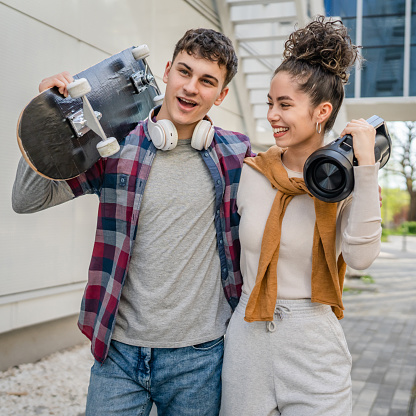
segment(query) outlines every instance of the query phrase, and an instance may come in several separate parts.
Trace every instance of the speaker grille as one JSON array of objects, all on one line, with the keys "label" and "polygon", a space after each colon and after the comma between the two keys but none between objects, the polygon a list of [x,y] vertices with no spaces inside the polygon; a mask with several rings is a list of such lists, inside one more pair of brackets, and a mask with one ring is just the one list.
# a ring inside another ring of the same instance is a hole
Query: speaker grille
[{"label": "speaker grille", "polygon": [[313,181],[316,185],[318,189],[324,192],[335,192],[342,189],[345,181],[345,177],[342,169],[335,163],[328,161],[324,161],[320,163],[317,163],[314,172],[314,179]]}]

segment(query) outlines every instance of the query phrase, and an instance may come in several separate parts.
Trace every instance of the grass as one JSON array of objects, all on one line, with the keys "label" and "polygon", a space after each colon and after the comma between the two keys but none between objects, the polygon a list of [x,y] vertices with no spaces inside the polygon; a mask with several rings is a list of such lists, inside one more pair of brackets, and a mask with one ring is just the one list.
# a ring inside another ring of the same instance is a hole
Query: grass
[{"label": "grass", "polygon": [[364,275],[360,277],[361,281],[362,281],[367,284],[374,284],[375,282],[374,278],[372,276],[368,275]]},{"label": "grass", "polygon": [[356,294],[361,294],[362,292],[362,290],[354,289],[348,287],[344,287],[343,289],[343,293]]}]

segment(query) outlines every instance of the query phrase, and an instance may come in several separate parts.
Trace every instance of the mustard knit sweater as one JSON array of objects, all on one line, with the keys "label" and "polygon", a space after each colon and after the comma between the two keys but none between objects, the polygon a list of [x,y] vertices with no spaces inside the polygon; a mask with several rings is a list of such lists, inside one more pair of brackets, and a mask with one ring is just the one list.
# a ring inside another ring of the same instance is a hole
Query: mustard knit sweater
[{"label": "mustard knit sweater", "polygon": [[[336,258],[341,252],[347,265],[355,269],[362,270],[370,266],[380,252],[381,220],[378,190],[378,165],[354,167],[355,183],[354,192],[345,200],[338,203],[336,231]],[[310,299],[312,295],[311,282],[312,260],[312,248],[315,220],[315,212],[313,200],[307,194],[295,196],[289,204],[283,217],[279,257],[277,268],[277,299]],[[262,238],[266,222],[277,191],[271,187],[269,180],[245,163],[242,171],[242,175],[237,196],[238,211],[241,216],[240,228],[241,256],[241,269],[244,281],[243,292],[250,295],[256,281]],[[322,303],[330,303],[325,301],[325,293],[314,293],[314,299]],[[292,171],[286,168],[289,177],[302,177],[302,173]]]}]

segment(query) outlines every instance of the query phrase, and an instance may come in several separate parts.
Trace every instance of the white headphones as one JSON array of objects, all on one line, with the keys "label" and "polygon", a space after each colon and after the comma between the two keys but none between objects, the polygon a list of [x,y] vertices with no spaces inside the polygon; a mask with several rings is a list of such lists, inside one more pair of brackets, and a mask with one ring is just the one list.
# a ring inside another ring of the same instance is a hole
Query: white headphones
[{"label": "white headphones", "polygon": [[[173,149],[177,146],[178,136],[176,128],[170,120],[163,119],[155,122],[152,119],[157,108],[153,108],[150,112],[148,118],[148,130],[151,139],[156,148],[164,151]],[[191,146],[197,150],[208,149],[213,139],[215,132],[212,121],[207,115],[204,119],[198,122],[194,129],[191,142]]]}]

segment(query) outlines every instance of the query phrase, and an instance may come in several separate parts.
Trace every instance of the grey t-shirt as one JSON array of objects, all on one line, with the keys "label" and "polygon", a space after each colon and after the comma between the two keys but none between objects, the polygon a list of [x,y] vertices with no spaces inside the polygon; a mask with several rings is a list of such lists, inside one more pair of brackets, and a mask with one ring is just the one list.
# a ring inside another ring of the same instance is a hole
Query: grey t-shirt
[{"label": "grey t-shirt", "polygon": [[214,222],[215,200],[214,184],[208,169],[198,151],[190,147],[190,140],[179,140],[178,146],[169,152],[158,151],[152,166],[141,206],[137,234],[117,315],[113,339],[132,345],[145,347],[174,348],[193,345],[215,339],[224,334],[231,315],[231,309],[224,295],[220,277],[220,266]]},{"label": "grey t-shirt", "polygon": [[22,156],[19,161],[12,193],[12,205],[14,210],[18,213],[34,213],[63,203],[73,199],[74,195],[68,184],[64,181],[53,181],[39,175],[33,171]]}]

